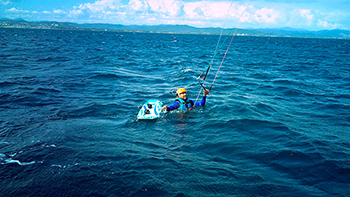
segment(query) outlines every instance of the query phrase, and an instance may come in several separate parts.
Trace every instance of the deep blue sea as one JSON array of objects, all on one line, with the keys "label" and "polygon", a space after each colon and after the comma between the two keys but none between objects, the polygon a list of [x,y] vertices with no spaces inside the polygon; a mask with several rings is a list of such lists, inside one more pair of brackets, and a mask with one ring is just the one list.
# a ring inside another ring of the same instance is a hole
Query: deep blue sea
[{"label": "deep blue sea", "polygon": [[[136,116],[143,103],[150,99],[157,99],[169,106],[174,100],[173,90],[182,87],[187,89],[189,98],[195,100],[200,89],[196,78],[206,69],[214,55],[219,36],[201,35],[185,35],[89,31],[10,29],[2,28],[0,34],[0,196],[214,196],[350,196],[350,40],[261,37],[235,37],[219,72],[205,107],[195,109],[187,113],[171,112],[164,114],[157,121],[137,121]],[[225,42],[214,59],[214,63],[207,79],[208,87],[213,80],[230,40],[222,37]]]}]

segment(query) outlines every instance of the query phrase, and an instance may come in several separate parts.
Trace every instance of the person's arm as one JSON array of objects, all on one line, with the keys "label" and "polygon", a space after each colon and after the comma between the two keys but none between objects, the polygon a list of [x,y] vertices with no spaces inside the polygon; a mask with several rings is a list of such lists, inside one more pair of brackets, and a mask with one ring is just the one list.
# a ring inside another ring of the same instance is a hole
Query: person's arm
[{"label": "person's arm", "polygon": [[204,106],[206,101],[206,97],[209,93],[209,91],[208,90],[204,90],[203,93],[203,97],[201,101],[199,102],[194,102],[194,105],[197,106]]},{"label": "person's arm", "polygon": [[194,102],[194,105],[197,106],[204,106],[206,101],[206,96],[203,96],[202,100],[199,102]]},{"label": "person's arm", "polygon": [[165,111],[173,111],[171,110],[178,109],[180,107],[179,102],[175,101],[177,102],[175,102],[169,106],[165,106],[160,108],[161,109],[165,109]]}]

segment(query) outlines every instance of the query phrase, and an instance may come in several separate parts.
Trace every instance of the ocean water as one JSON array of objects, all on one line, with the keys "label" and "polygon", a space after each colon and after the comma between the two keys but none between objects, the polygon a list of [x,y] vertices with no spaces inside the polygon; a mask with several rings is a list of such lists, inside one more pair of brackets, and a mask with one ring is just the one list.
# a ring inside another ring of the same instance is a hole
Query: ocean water
[{"label": "ocean water", "polygon": [[[183,35],[86,31],[12,29],[0,29],[0,196],[350,196],[350,40],[248,37],[235,37],[217,77],[205,107],[195,109],[188,113],[169,112],[155,121],[137,121],[136,116],[143,103],[149,99],[158,99],[168,106],[175,100],[172,91],[180,87],[186,88],[191,99],[196,99],[201,87],[195,79],[206,69],[213,56],[219,36],[199,35]],[[212,82],[230,39],[223,37],[224,44],[215,57],[213,66],[207,80],[207,87]]]}]

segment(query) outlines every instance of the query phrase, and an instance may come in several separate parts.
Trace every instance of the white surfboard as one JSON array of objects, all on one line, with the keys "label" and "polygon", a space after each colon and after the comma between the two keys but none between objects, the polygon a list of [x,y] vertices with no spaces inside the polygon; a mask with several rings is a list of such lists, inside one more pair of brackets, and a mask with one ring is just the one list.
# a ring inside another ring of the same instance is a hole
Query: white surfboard
[{"label": "white surfboard", "polygon": [[162,104],[160,101],[156,100],[148,100],[141,108],[137,116],[137,119],[143,119],[145,120],[150,119],[148,120],[156,119],[160,117]]}]

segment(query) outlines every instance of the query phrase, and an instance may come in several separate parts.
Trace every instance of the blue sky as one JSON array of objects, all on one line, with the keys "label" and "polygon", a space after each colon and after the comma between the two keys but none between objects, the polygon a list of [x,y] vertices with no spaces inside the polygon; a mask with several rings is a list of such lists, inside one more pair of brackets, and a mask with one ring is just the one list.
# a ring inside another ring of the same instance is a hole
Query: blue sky
[{"label": "blue sky", "polygon": [[245,28],[274,28],[287,27],[311,30],[338,29],[350,30],[350,0],[295,0],[291,1],[283,0],[248,0],[244,1],[206,0],[207,1],[199,0],[77,0],[73,1],[57,0],[0,0],[0,18],[9,18],[13,19],[20,18],[30,21],[51,21],[85,23],[105,23],[130,25],[134,24],[139,25],[180,24],[198,27],[217,27],[230,28],[234,27]]}]

